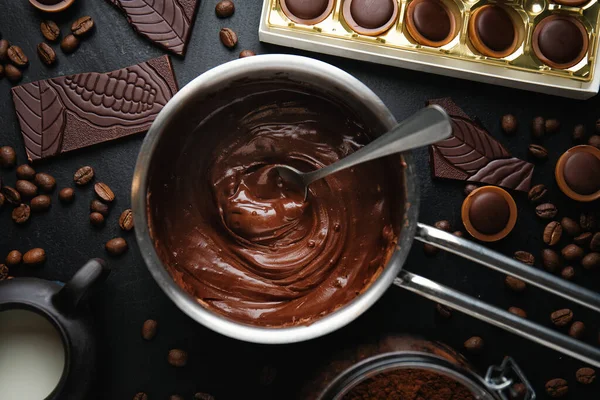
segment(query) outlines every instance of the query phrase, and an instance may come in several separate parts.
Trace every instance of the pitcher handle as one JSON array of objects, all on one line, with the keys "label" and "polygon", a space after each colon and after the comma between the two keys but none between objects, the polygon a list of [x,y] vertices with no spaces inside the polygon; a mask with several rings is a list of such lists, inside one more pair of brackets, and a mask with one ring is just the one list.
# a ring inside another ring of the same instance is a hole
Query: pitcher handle
[{"label": "pitcher handle", "polygon": [[87,293],[94,288],[100,283],[104,281],[108,275],[110,270],[102,259],[91,259],[78,270],[75,274],[54,297],[53,300],[56,306],[68,313],[76,311]]}]

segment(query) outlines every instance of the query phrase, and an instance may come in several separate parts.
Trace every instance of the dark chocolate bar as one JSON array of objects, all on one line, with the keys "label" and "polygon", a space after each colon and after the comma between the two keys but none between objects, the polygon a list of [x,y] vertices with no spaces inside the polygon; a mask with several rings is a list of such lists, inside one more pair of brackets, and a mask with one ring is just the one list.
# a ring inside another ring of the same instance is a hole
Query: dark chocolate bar
[{"label": "dark chocolate bar", "polygon": [[453,131],[451,137],[430,146],[430,161],[433,177],[444,178],[489,184],[527,192],[530,188],[534,166],[530,163],[514,157],[479,124],[472,119],[449,98],[429,100],[427,104],[436,104],[444,108],[451,118]]},{"label": "dark chocolate bar", "polygon": [[178,55],[184,55],[190,38],[193,23],[199,0],[106,0],[126,14],[129,23],[138,34],[142,35],[159,46]]},{"label": "dark chocolate bar", "polygon": [[99,143],[138,133],[147,131],[159,112],[177,91],[178,87],[168,56],[164,56],[129,67],[107,73],[92,72],[60,77],[26,84],[12,88],[13,100],[25,145],[28,159],[32,161],[53,156]]}]

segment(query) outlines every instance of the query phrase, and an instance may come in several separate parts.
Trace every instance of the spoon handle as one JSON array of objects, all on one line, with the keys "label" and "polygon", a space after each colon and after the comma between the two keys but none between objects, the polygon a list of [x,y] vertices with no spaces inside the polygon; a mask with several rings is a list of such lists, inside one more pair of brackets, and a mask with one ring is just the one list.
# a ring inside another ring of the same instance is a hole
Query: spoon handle
[{"label": "spoon handle", "polygon": [[374,159],[428,145],[447,138],[452,134],[450,119],[444,110],[435,104],[420,110],[388,132],[350,155],[328,166],[305,174],[304,181],[306,185],[333,173]]}]

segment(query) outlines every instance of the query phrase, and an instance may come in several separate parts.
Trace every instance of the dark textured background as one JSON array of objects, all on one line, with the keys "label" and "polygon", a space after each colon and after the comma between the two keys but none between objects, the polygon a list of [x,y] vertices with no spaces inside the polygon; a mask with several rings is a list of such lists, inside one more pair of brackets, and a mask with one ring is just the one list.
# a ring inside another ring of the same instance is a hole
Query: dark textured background
[{"label": "dark textured background", "polygon": [[[304,379],[338,349],[387,333],[406,332],[440,340],[460,350],[465,339],[478,334],[486,340],[486,349],[479,357],[469,357],[482,371],[506,355],[514,356],[528,375],[542,400],[547,397],[542,388],[547,379],[563,377],[569,381],[571,399],[598,399],[600,381],[587,388],[575,383],[575,372],[581,363],[456,312],[448,322],[439,319],[431,302],[397,288],[391,288],[374,307],[350,325],[326,337],[297,345],[267,346],[244,343],[225,338],[199,325],[180,312],[158,288],[143,264],[132,234],[125,234],[131,248],[122,258],[109,260],[114,271],[92,304],[98,323],[101,361],[97,368],[99,399],[130,399],[137,391],[146,391],[152,399],[165,399],[176,392],[189,399],[196,390],[212,393],[218,400],[243,398],[262,399],[289,399],[303,383]],[[562,216],[577,216],[582,206],[570,201],[558,190],[553,178],[553,166],[560,154],[571,145],[570,133],[575,123],[584,123],[590,132],[599,113],[600,99],[576,101],[304,52],[258,43],[258,28],[261,0],[238,0],[233,18],[219,21],[214,14],[215,0],[204,0],[200,6],[186,58],[172,58],[180,87],[208,69],[236,58],[241,49],[247,48],[259,53],[299,53],[332,63],[357,77],[378,94],[400,120],[422,107],[426,99],[450,96],[469,114],[477,117],[515,156],[527,158],[530,120],[537,115],[561,119],[561,132],[542,141],[549,148],[549,160],[539,164],[534,173],[534,182],[547,184]],[[143,135],[83,150],[43,163],[35,168],[55,175],[59,187],[71,186],[73,173],[81,165],[93,165],[99,179],[109,184],[118,196],[104,229],[93,229],[88,222],[91,187],[77,188],[75,204],[64,208],[53,194],[54,205],[49,213],[33,216],[26,226],[17,226],[11,221],[8,206],[0,212],[0,258],[13,249],[24,251],[32,247],[44,247],[49,261],[40,269],[17,268],[14,275],[29,275],[65,281],[88,257],[105,257],[104,242],[120,234],[117,221],[121,210],[129,207],[130,180]],[[96,31],[73,55],[64,55],[55,44],[59,62],[53,69],[43,66],[35,54],[35,45],[42,40],[38,25],[43,17],[24,0],[4,1],[0,5],[0,30],[2,37],[22,47],[32,60],[22,82],[87,71],[110,71],[161,55],[162,51],[136,35],[116,8],[101,0],[77,0],[69,11],[55,17],[64,34],[74,19],[87,14],[96,20]],[[407,268],[505,308],[516,306],[524,308],[532,319],[549,326],[549,315],[554,309],[571,306],[577,318],[589,326],[585,341],[597,344],[599,316],[532,288],[519,296],[504,289],[503,276],[448,254],[426,259],[418,242],[409,256]],[[423,194],[420,221],[429,223],[448,218],[456,229],[461,228],[460,211],[463,183],[451,181],[431,181],[426,150],[419,150],[416,156]],[[508,255],[521,248],[539,254],[544,223],[536,218],[523,193],[514,193],[521,214],[512,235],[492,247]],[[7,80],[0,80],[0,145],[11,145],[17,150],[20,163],[26,160]],[[515,113],[522,125],[514,138],[501,135],[498,120],[506,112]],[[191,354],[188,367],[175,370],[165,362],[169,348],[184,348]],[[237,49],[231,52],[220,44],[217,31],[223,27],[232,27],[240,37]],[[151,343],[141,340],[140,326],[146,318],[156,318],[160,325],[158,337]],[[600,291],[600,273],[587,273],[578,265],[576,282]],[[274,383],[261,386],[259,376],[265,367],[277,370]],[[1,171],[7,184],[15,184],[13,171]]]}]

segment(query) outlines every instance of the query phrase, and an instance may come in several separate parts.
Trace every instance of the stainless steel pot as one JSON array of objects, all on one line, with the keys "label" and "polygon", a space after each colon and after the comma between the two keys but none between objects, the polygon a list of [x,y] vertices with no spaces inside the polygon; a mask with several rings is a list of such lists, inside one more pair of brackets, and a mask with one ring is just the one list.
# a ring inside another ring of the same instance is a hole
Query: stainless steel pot
[{"label": "stainless steel pot", "polygon": [[600,295],[491,251],[482,246],[418,222],[419,189],[411,153],[401,155],[406,163],[405,176],[406,209],[403,223],[400,227],[399,244],[387,266],[375,282],[361,295],[338,310],[307,326],[270,328],[241,324],[205,308],[175,283],[158,256],[149,233],[147,211],[147,192],[150,167],[153,162],[169,162],[159,159],[158,143],[175,125],[185,119],[195,123],[192,105],[204,102],[215,102],[216,94],[233,84],[249,80],[274,79],[299,82],[325,92],[347,105],[378,131],[385,132],[396,124],[395,118],[375,93],[358,80],[338,68],[310,58],[288,55],[266,55],[232,61],[219,66],[199,76],[179,91],[159,114],[148,133],[141,148],[135,169],[132,187],[132,204],[136,229],[136,238],[149,271],[162,289],[180,309],[198,322],[215,331],[233,338],[258,343],[272,344],[298,342],[322,336],[346,325],[367,310],[393,283],[453,308],[591,364],[600,367],[600,350],[443,286],[402,269],[414,238],[452,252],[506,274],[515,276],[531,284],[600,312]]}]

